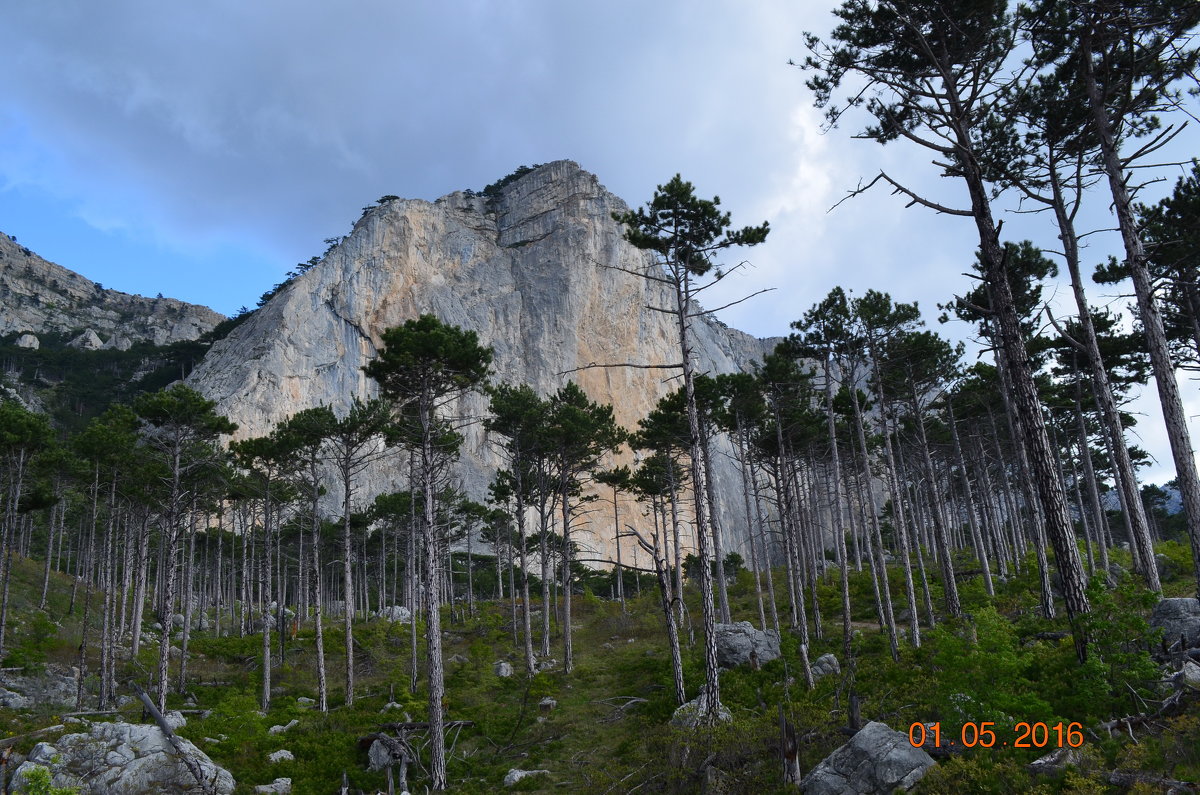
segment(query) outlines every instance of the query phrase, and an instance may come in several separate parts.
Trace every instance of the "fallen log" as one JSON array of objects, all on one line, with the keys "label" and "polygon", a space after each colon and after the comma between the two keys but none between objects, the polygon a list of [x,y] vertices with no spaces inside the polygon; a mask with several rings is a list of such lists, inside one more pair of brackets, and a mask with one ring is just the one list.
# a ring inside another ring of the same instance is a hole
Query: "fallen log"
[{"label": "fallen log", "polygon": [[129,683],[146,710],[153,718],[182,761],[207,795],[216,795],[214,787],[204,776],[198,764],[183,748],[178,738],[152,700],[136,681],[130,680]]},{"label": "fallen log", "polygon": [[48,727],[24,734],[11,737],[0,740],[0,749],[7,748],[16,744],[26,738],[33,737],[58,730],[64,730],[66,725],[60,724]]}]

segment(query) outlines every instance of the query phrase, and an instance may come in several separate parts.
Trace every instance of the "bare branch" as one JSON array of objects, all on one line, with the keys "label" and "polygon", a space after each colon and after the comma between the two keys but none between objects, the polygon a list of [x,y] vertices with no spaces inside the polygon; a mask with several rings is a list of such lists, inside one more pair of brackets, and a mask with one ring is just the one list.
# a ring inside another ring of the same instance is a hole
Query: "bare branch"
[{"label": "bare branch", "polygon": [[636,369],[682,369],[682,363],[676,364],[650,365],[631,363],[598,364],[594,362],[587,365],[556,373],[559,375],[566,375],[588,369],[605,368],[617,368],[626,367]]},{"label": "bare branch", "polygon": [[693,317],[711,314],[724,309],[741,303],[761,294],[775,290],[777,288],[764,288],[740,299],[712,309],[692,313],[688,313],[687,317]]}]

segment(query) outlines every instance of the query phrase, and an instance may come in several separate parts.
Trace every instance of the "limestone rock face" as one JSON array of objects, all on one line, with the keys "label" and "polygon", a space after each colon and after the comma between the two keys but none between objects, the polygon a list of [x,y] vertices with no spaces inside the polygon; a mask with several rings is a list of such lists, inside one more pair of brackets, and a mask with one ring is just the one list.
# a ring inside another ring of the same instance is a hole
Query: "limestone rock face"
[{"label": "limestone rock face", "polygon": [[780,657],[780,637],[774,630],[758,631],[748,620],[729,624],[717,623],[714,628],[717,651],[717,660],[719,665],[730,668],[749,663],[753,652],[760,664]]},{"label": "limestone rock face", "polygon": [[126,341],[111,344],[119,349],[134,342],[148,342],[158,345],[195,339],[213,328],[225,318],[209,308],[168,298],[148,298],[107,289],[64,267],[47,261],[5,234],[0,234],[0,336],[15,332],[46,333],[66,333],[88,328],[105,341],[118,336]]},{"label": "limestone rock face", "polygon": [[[349,234],[320,264],[298,277],[211,350],[189,378],[189,384],[218,403],[218,409],[239,425],[238,437],[265,435],[274,423],[298,411],[324,403],[343,416],[354,397],[374,396],[378,390],[361,369],[376,353],[383,331],[425,313],[478,333],[481,343],[493,347],[495,381],[528,384],[545,397],[573,378],[593,400],[613,404],[618,423],[632,429],[675,384],[664,382],[664,370],[605,368],[571,371],[593,363],[671,364],[679,361],[678,340],[672,317],[646,308],[673,305],[665,286],[607,266],[643,273],[652,267],[649,255],[627,244],[611,214],[628,208],[575,163],[561,161],[544,165],[509,184],[495,200],[459,191],[433,202],[394,199],[364,213]],[[734,330],[710,318],[694,319],[694,343],[700,372],[734,372],[761,358],[775,345]],[[480,425],[468,427],[458,475],[468,495],[482,500],[499,461]],[[727,456],[717,454],[716,484],[727,534],[742,532],[732,526],[739,511],[741,480]],[[357,496],[362,502],[402,485],[404,465],[394,458],[374,467]],[[611,553],[612,514],[583,530],[582,546]],[[487,404],[481,396],[463,399],[456,410],[464,416],[480,416]],[[626,504],[621,514],[634,516],[633,506]]]},{"label": "limestone rock face", "polygon": [[34,335],[29,333],[25,333],[18,338],[15,343],[17,347],[28,349],[37,350],[40,346],[40,340]]},{"label": "limestone rock face", "polygon": [[[124,793],[128,795],[151,795],[157,793],[200,793],[204,791],[156,725],[117,723],[93,723],[87,733],[64,735],[54,745],[39,743],[14,776],[14,786],[25,780],[21,772],[31,765],[40,764],[50,769],[54,786],[80,787],[82,792],[97,795],[104,793]],[[214,763],[188,740],[180,738],[184,751],[196,761],[206,779],[218,795],[230,795],[236,785],[230,773]]]},{"label": "limestone rock face", "polygon": [[879,722],[871,722],[858,731],[850,741],[836,750],[814,768],[802,782],[802,791],[816,795],[841,795],[845,793],[891,793],[898,790],[907,791],[935,764],[934,760],[922,750],[911,745],[907,736]]}]

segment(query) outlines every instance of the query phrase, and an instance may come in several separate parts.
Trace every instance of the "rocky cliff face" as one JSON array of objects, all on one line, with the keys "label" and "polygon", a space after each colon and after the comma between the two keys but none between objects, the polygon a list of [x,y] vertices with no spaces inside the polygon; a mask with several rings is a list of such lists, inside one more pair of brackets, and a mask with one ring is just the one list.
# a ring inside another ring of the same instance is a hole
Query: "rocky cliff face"
[{"label": "rocky cliff face", "polygon": [[[561,161],[542,166],[505,187],[498,199],[456,192],[436,201],[394,200],[367,212],[321,263],[292,282],[232,334],[216,344],[188,380],[240,426],[239,436],[261,435],[290,413],[324,403],[343,413],[353,397],[375,395],[375,385],[360,370],[374,355],[383,330],[425,313],[478,333],[481,342],[494,348],[495,381],[527,383],[546,396],[573,378],[592,399],[613,404],[618,422],[631,429],[671,387],[661,370],[611,368],[571,371],[592,363],[667,364],[680,359],[672,317],[646,308],[672,305],[664,287],[606,266],[637,270],[648,267],[647,255],[626,243],[611,213],[627,207],[573,162]],[[708,319],[694,322],[701,371],[732,372],[762,358],[772,345]],[[498,460],[476,425],[467,434],[460,475],[467,492],[482,500]],[[740,478],[730,464],[722,462],[717,481],[727,506],[726,524],[734,522],[741,499]],[[402,484],[401,466],[396,460],[373,470],[362,499]],[[604,553],[611,550],[611,512],[584,544]],[[480,415],[486,401],[474,396],[458,407],[464,415]]]},{"label": "rocky cliff face", "polygon": [[[104,347],[127,348],[139,341],[159,345],[195,339],[213,328],[225,318],[209,308],[168,298],[149,298],[106,289],[76,273],[43,259],[5,234],[0,236],[0,335],[25,332],[34,336],[48,332],[69,334],[78,340],[77,347]],[[18,342],[23,347],[36,347],[37,340],[23,336]]]}]

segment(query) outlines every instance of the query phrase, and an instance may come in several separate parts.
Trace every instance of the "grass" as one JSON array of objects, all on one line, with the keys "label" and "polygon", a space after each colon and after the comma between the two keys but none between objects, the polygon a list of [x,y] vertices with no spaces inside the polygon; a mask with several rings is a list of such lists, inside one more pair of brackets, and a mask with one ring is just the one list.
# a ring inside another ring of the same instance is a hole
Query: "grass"
[{"label": "grass", "polygon": [[[510,768],[547,769],[551,774],[522,781],[517,792],[698,792],[705,766],[715,767],[729,792],[784,792],[777,755],[779,708],[798,729],[801,769],[807,771],[845,741],[850,693],[857,695],[864,719],[878,719],[903,732],[914,722],[941,721],[943,736],[957,737],[965,720],[994,720],[1001,739],[1010,739],[1016,721],[1079,722],[1086,726],[1142,710],[1138,700],[1161,697],[1150,681],[1158,675],[1145,653],[1154,641],[1142,630],[1150,602],[1133,582],[1095,597],[1098,633],[1092,664],[1079,667],[1070,640],[1031,641],[1035,633],[1066,628],[1065,620],[1040,618],[1033,561],[1022,574],[998,585],[995,598],[987,598],[976,576],[960,584],[968,618],[923,629],[924,644],[918,650],[905,643],[896,663],[874,621],[868,572],[851,574],[856,627],[851,665],[842,656],[839,583],[834,571],[818,586],[825,636],[811,641],[810,659],[831,651],[843,663],[843,676],[822,679],[808,692],[799,669],[799,637],[784,629],[781,657],[754,671],[745,666],[722,673],[722,698],[734,721],[707,732],[685,732],[668,726],[675,703],[658,596],[648,589],[623,612],[619,604],[584,594],[575,600],[575,671],[568,677],[560,668],[527,678],[520,649],[513,646],[508,603],[481,602],[476,616],[455,623],[448,608],[442,616],[446,662],[447,718],[474,724],[449,736],[451,789],[463,793],[496,793]],[[209,710],[179,730],[236,778],[239,794],[278,777],[291,777],[295,794],[337,792],[344,774],[354,789],[386,791],[386,774],[367,770],[367,753],[357,741],[404,714],[424,720],[426,693],[409,693],[409,626],[378,621],[356,623],[356,702],[344,707],[344,644],[333,622],[325,635],[331,710],[325,715],[296,701],[316,696],[314,633],[309,626],[287,641],[282,665],[276,648],[271,709],[261,715],[261,638],[193,633],[188,705],[183,695],[171,694],[169,706]],[[1194,709],[1131,741],[1088,734],[1084,766],[1053,778],[1034,779],[1025,765],[1050,749],[978,748],[940,763],[917,788],[922,792],[1118,792],[1101,780],[1105,769],[1143,770],[1184,780],[1200,780],[1200,718]],[[15,560],[10,648],[40,644],[46,660],[74,665],[81,605],[68,615],[71,580],[54,575],[47,612],[39,620],[40,563]],[[0,722],[10,737],[56,723],[62,716],[39,707],[5,713]],[[733,619],[758,622],[752,576],[742,571],[729,591]],[[1162,545],[1178,572],[1164,584],[1168,594],[1187,593],[1192,575],[1185,547]],[[688,695],[693,697],[704,679],[700,643],[689,648],[684,628],[684,669]],[[158,649],[151,647],[119,674],[146,683]],[[788,616],[787,591],[782,572],[774,573],[781,620]],[[698,642],[700,609],[695,592],[686,597]],[[500,679],[492,667],[499,659],[512,662],[516,675]],[[286,747],[296,761],[271,764],[267,755]],[[896,604],[903,604],[903,577],[891,572]],[[267,730],[295,719],[298,726],[279,736]],[[555,630],[551,655],[562,661],[561,639]],[[35,737],[17,742],[17,752],[29,752]],[[644,699],[625,711],[615,708],[627,699]],[[410,782],[420,788],[422,772],[410,770]],[[122,717],[138,721],[139,710],[127,707]],[[550,711],[538,706],[547,696],[557,703]]]}]

